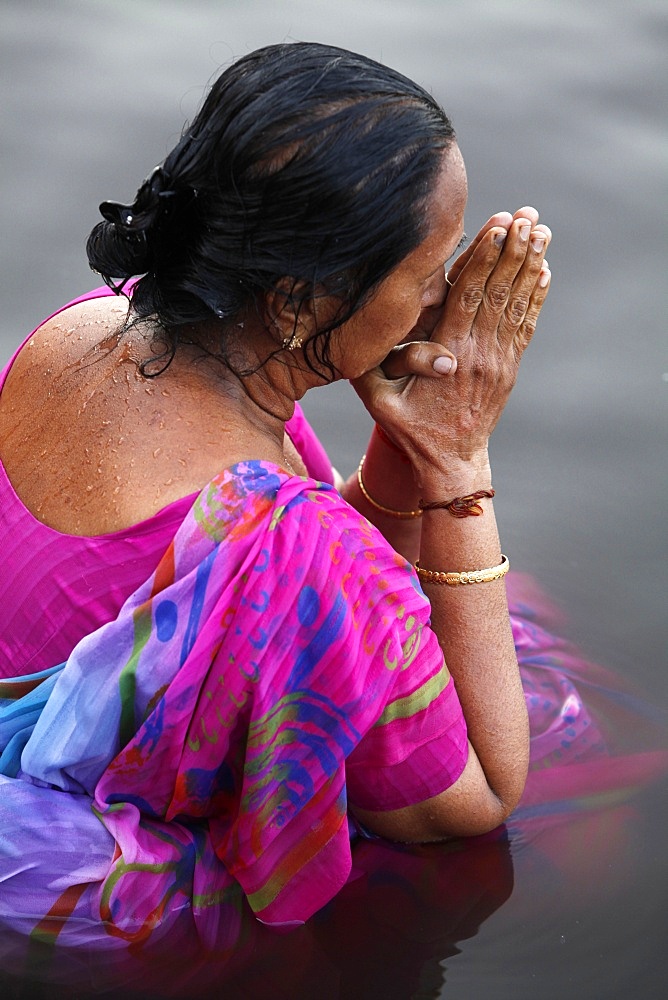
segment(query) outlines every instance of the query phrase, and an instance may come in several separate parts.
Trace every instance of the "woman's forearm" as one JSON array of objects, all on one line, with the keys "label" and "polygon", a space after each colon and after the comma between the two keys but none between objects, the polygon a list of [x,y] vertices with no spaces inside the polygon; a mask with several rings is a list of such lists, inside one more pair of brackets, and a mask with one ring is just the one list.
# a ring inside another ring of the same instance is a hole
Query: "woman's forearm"
[{"label": "woman's forearm", "polygon": [[[468,727],[469,737],[492,793],[498,798],[501,810],[514,807],[524,787],[528,758],[528,723],[509,618],[504,581],[456,586],[427,582],[423,577],[420,582],[431,604],[431,622],[456,685]],[[382,512],[361,492],[356,471],[342,487],[344,497],[378,527],[390,544],[408,560],[429,570],[461,572],[492,567],[501,563],[501,547],[491,498],[480,500],[484,515],[455,518],[446,510],[425,511],[420,518],[400,519]],[[444,471],[423,472],[419,488],[409,462],[376,431],[371,436],[363,471],[365,492],[378,504],[402,511],[417,510],[420,499],[447,500],[491,486],[491,474],[486,453],[469,465],[459,462]]]},{"label": "woman's forearm", "polygon": [[[470,750],[465,770],[455,784],[434,798],[391,812],[377,812],[355,809],[359,819],[372,830],[391,839],[422,842],[485,833],[502,823],[519,801],[526,779],[529,751],[528,721],[511,630],[503,578],[489,583],[451,585],[430,582],[423,577],[421,582],[431,604],[431,625],[441,645],[447,667],[453,676],[467,725]],[[444,510],[423,513],[419,565],[428,570],[459,572],[484,569],[500,565],[501,552],[491,499],[482,500],[483,516],[456,519]],[[479,475],[464,475],[431,484],[438,490],[429,499],[449,499],[486,488]],[[454,485],[458,478],[463,490]]]},{"label": "woman's forearm", "polygon": [[377,505],[404,512],[416,510],[419,498],[410,463],[399,451],[380,436],[375,428],[368,443],[363,470],[363,481],[367,496],[360,489],[357,469],[342,485],[341,492],[345,499],[379,529],[389,544],[409,561],[414,564],[419,555],[422,517],[401,518],[384,513]]},{"label": "woman's forearm", "polygon": [[[421,577],[421,584],[431,604],[431,623],[443,651],[447,667],[453,676],[467,723],[469,737],[489,789],[486,806],[492,827],[496,811],[499,823],[516,804],[524,787],[528,762],[528,722],[508,612],[504,579],[489,583],[449,585],[430,582]],[[342,487],[345,498],[379,528],[389,543],[406,558],[428,570],[460,572],[488,568],[500,564],[502,552],[491,498],[481,499],[483,515],[455,518],[446,510],[425,511],[421,517],[402,520],[383,513],[361,492],[356,471]],[[447,500],[491,486],[491,474],[486,454],[469,465],[458,463],[446,471],[423,473],[419,488],[409,464],[375,432],[371,438],[364,467],[364,489],[377,503],[403,511],[418,509],[420,499]]]},{"label": "woman's forearm", "polygon": [[[504,579],[483,583],[449,585],[432,582],[422,577],[421,584],[431,604],[433,628],[442,647],[446,663],[454,679],[467,723],[469,738],[484,773],[489,788],[507,811],[515,806],[522,792],[526,778],[529,748],[528,721],[508,612]],[[455,518],[447,510],[430,510],[423,513],[419,561],[422,569],[450,572],[481,570],[499,565],[502,555],[492,499],[479,500],[483,515]],[[429,476],[422,486],[428,500],[447,500],[492,486],[489,467],[478,462],[475,468],[461,467],[442,475]]]}]

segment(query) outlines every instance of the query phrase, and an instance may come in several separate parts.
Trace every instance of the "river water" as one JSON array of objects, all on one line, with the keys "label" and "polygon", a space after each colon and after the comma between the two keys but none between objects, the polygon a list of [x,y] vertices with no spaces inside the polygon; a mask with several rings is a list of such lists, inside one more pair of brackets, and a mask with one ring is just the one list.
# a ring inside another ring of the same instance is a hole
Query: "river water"
[{"label": "river water", "polygon": [[[494,211],[534,204],[555,234],[549,253],[553,287],[512,399],[494,438],[493,462],[503,545],[515,568],[531,574],[562,610],[566,632],[588,656],[635,682],[646,701],[668,705],[666,660],[665,440],[663,430],[668,375],[665,357],[666,265],[665,3],[651,0],[467,0],[191,1],[163,0],[0,0],[3,157],[0,181],[1,289],[0,353],[2,361],[40,319],[93,284],[82,246],[102,198],[129,200],[143,177],[164,157],[220,66],[259,45],[290,39],[317,39],[364,52],[405,72],[434,92],[453,119],[470,176],[469,235]],[[541,850],[515,851],[511,866],[499,846],[482,845],[452,877],[476,880],[482,867],[490,876],[477,904],[405,914],[410,930],[383,913],[383,896],[353,896],[329,922],[339,922],[335,948],[325,922],[315,932],[320,950],[311,954],[316,983],[322,961],[322,987],[277,987],[294,958],[294,945],[272,945],[265,993],[285,997],[474,998],[611,998],[659,996],[666,915],[665,782],[655,782],[583,823],[572,821],[541,841]],[[354,469],[368,432],[368,420],[349,387],[337,385],[306,398],[306,409],[341,472]],[[247,984],[225,996],[261,996]],[[451,878],[442,892],[458,894]],[[632,747],[636,731],[621,734]]]}]

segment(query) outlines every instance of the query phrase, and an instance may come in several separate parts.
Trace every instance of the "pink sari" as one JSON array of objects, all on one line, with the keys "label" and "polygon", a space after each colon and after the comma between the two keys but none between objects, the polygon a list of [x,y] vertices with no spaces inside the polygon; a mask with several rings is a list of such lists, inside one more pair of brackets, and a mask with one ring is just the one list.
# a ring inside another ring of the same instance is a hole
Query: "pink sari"
[{"label": "pink sari", "polygon": [[[184,910],[204,940],[234,937],[242,896],[261,921],[282,925],[300,924],[336,895],[351,871],[347,800],[372,809],[396,809],[435,795],[457,780],[467,760],[466,730],[457,696],[429,621],[429,608],[412,569],[333,488],[295,477],[268,463],[248,462],[221,473],[199,496],[153,576],[128,599],[117,618],[80,642],[62,668],[0,683],[0,749],[0,877],[3,881],[2,916],[31,923],[39,935],[56,933],[73,940],[100,933],[135,944],[164,929]],[[57,842],[44,836],[45,816],[61,831]]]}]

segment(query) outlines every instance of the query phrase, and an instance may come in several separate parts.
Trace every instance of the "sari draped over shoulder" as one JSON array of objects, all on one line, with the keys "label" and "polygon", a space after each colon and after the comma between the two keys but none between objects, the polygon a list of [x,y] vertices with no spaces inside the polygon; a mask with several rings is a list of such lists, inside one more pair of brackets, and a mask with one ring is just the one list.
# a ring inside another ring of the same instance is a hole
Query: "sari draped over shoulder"
[{"label": "sari draped over shoulder", "polygon": [[331,486],[291,476],[268,462],[251,461],[224,471],[200,493],[153,575],[125,603],[118,617],[82,640],[62,667],[0,683],[0,865],[5,915],[38,910],[43,933],[58,934],[67,923],[102,921],[109,935],[121,941],[140,942],[180,911],[188,908],[203,938],[211,938],[247,904],[261,921],[285,926],[305,921],[339,891],[351,871],[348,800],[368,809],[397,809],[440,793],[459,777],[467,759],[466,729],[454,686],[429,623],[429,607],[410,565]]}]

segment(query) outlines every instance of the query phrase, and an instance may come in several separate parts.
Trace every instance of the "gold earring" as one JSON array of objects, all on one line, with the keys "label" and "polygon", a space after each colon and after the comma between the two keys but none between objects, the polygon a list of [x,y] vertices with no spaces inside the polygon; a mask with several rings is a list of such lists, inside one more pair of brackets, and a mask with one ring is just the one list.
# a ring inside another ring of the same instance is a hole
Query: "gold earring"
[{"label": "gold earring", "polygon": [[290,351],[294,351],[296,349],[301,348],[302,344],[302,338],[293,332],[293,334],[289,337],[284,338],[282,342],[282,347]]}]

